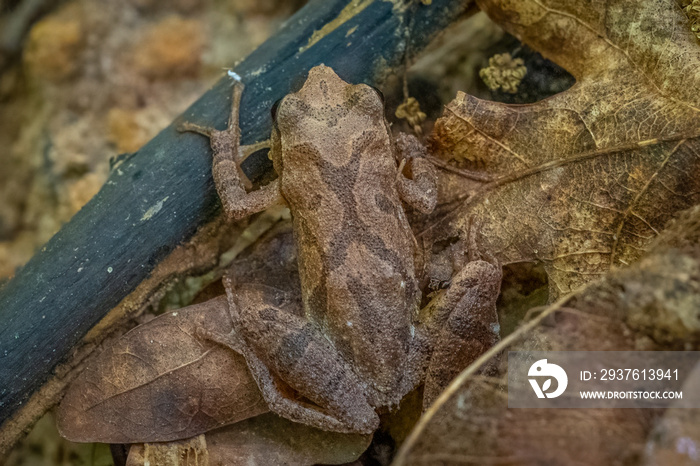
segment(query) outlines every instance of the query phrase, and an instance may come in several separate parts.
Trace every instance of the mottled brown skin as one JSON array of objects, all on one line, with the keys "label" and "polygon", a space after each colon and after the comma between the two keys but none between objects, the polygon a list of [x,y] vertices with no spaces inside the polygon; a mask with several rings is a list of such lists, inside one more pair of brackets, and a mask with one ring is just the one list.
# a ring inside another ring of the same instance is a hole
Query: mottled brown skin
[{"label": "mottled brown skin", "polygon": [[[432,165],[422,157],[424,150],[415,138],[403,135],[395,144],[384,116],[383,101],[375,89],[365,85],[350,85],[339,78],[330,67],[313,67],[302,89],[285,97],[279,104],[271,140],[270,157],[279,176],[276,181],[247,194],[241,177],[237,106],[243,86],[234,85],[234,105],[228,130],[222,132],[188,125],[183,128],[209,135],[214,151],[214,177],[225,211],[232,218],[244,217],[281,201],[290,207],[298,251],[304,316],[283,311],[262,297],[253,300],[245,286],[227,285],[234,328],[232,335],[213,337],[243,354],[271,410],[292,420],[333,431],[367,433],[376,429],[379,421],[375,408],[394,406],[426,376],[431,373],[429,393],[438,393],[449,382],[437,364],[461,368],[485,350],[488,343],[497,339],[495,301],[500,283],[500,269],[484,261],[471,262],[454,276],[453,285],[436,299],[428,319],[418,322],[420,296],[414,267],[415,241],[403,210],[402,200],[421,212],[431,212],[437,202],[436,177]],[[491,334],[478,336],[476,345],[469,336],[454,333],[476,321]],[[287,397],[282,386],[288,385],[315,405]],[[409,163],[411,177],[405,177],[397,159],[401,156]],[[468,315],[471,308],[480,309],[474,316]],[[438,342],[445,337],[444,348]]]},{"label": "mottled brown skin", "polygon": [[413,238],[397,189],[397,170],[392,141],[384,117],[383,103],[374,89],[365,85],[351,86],[336,77],[330,68],[314,68],[301,91],[284,98],[278,108],[275,130],[272,135],[272,160],[279,175],[280,191],[291,210],[299,253],[299,265],[305,314],[328,337],[342,357],[352,365],[360,378],[369,383],[388,404],[398,402],[396,390],[406,368],[412,314],[406,310],[417,309],[420,297],[413,264]]}]

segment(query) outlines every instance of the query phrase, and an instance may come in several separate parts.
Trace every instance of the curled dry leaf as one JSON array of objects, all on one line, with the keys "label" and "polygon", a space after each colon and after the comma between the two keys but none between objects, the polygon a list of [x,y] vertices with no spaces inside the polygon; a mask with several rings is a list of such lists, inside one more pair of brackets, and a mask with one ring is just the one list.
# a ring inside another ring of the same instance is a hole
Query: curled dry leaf
[{"label": "curled dry leaf", "polygon": [[209,459],[209,455],[207,447],[207,443],[204,435],[200,435],[190,439],[180,441],[154,444],[134,445],[129,448],[128,459],[127,457],[126,466],[142,466],[147,465],[170,466],[213,466]]},{"label": "curled dry leaf", "polygon": [[700,145],[697,137],[700,132],[700,49],[683,13],[673,0],[585,2],[570,0],[532,0],[512,1],[482,0],[477,2],[499,25],[572,73],[577,81],[571,89],[530,105],[508,105],[481,100],[460,92],[436,124],[432,142],[434,152],[442,159],[460,158],[471,161],[468,167],[474,182],[467,186],[462,180],[462,194],[454,200],[455,210],[423,233],[424,238],[434,242],[465,235],[472,225],[477,225],[479,246],[497,256],[502,262],[543,261],[550,279],[550,296],[563,295],[606,272],[612,266],[628,264],[640,256],[667,221],[679,211],[700,202]]},{"label": "curled dry leaf", "polygon": [[[650,437],[657,459],[669,458],[668,453],[676,453],[675,460],[689,461],[700,440],[697,427],[698,411],[685,409],[682,429],[678,427],[677,415],[668,409],[669,417],[659,427],[666,437],[654,439],[651,434],[665,411],[658,409],[508,409],[507,404],[507,370],[506,351],[614,351],[637,350],[699,350],[700,344],[700,205],[683,214],[673,226],[659,237],[649,253],[631,267],[613,271],[570,296],[559,300],[505,339],[459,376],[429,411],[404,445],[397,459],[396,464],[494,464],[580,464],[585,457],[585,464],[639,464],[644,456],[655,454],[645,447]],[[681,432],[694,448],[670,452],[668,446]],[[497,375],[488,378],[476,375],[479,368],[487,364],[498,367]],[[655,464],[686,464],[680,462]]]},{"label": "curled dry leaf", "polygon": [[[130,331],[94,359],[70,387],[59,409],[57,421],[60,433],[69,440],[85,442],[130,443],[170,441],[191,437],[215,428],[257,415],[268,410],[255,382],[250,375],[243,356],[202,336],[206,332],[226,334],[232,329],[226,298],[222,296],[203,303],[172,311]],[[299,308],[300,294],[295,252],[289,222],[283,222],[232,264],[231,273],[236,283],[252,284],[251,289],[274,293],[277,301],[289,303],[292,309]]]},{"label": "curled dry leaf", "polygon": [[271,413],[267,413],[207,433],[185,441],[153,444],[135,445],[130,448],[127,466],[141,466],[145,464],[164,466],[243,466],[292,465],[299,466],[319,464],[344,464],[357,460],[367,448],[372,438],[372,435],[353,435],[327,432],[289,421]]},{"label": "curled dry leaf", "polygon": [[210,466],[228,466],[243,465],[247,466],[287,464],[292,465],[335,464],[345,464],[356,460],[369,446],[373,435],[343,434],[325,431],[289,421],[274,414],[269,413],[210,432],[206,436],[209,453]]}]

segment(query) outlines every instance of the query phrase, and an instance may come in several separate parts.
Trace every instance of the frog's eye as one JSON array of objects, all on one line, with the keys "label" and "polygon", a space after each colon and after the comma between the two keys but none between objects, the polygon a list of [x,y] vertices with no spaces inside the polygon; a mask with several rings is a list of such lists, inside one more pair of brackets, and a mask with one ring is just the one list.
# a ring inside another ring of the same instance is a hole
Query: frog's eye
[{"label": "frog's eye", "polygon": [[369,85],[370,88],[373,89],[380,99],[383,105],[384,103],[385,105],[385,99],[384,95],[381,90],[376,87]]},{"label": "frog's eye", "polygon": [[282,100],[283,99],[278,99],[273,105],[271,108],[271,117],[273,122],[276,122],[277,114],[279,106]]}]

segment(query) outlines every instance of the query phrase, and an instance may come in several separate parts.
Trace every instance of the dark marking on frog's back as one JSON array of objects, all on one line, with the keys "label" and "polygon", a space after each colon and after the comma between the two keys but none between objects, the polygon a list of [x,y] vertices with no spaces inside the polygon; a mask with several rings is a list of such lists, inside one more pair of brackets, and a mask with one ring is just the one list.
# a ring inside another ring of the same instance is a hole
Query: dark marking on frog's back
[{"label": "dark marking on frog's back", "polygon": [[378,191],[375,195],[375,203],[378,208],[382,212],[386,214],[395,214],[395,206],[393,202],[382,193]]},{"label": "dark marking on frog's back", "polygon": [[309,323],[299,330],[290,332],[283,336],[276,351],[276,362],[282,367],[292,368],[298,361],[302,359],[307,349],[312,342],[313,338],[313,328]]}]

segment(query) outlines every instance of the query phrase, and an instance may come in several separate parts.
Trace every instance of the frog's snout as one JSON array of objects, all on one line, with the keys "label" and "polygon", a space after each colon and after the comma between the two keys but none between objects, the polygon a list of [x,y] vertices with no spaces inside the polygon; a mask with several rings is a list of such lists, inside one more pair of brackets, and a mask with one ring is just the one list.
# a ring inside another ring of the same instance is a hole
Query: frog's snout
[{"label": "frog's snout", "polygon": [[341,79],[333,69],[325,65],[318,65],[311,69],[303,86],[297,94],[302,95],[325,99],[332,99],[343,94],[343,92],[350,84]]}]

